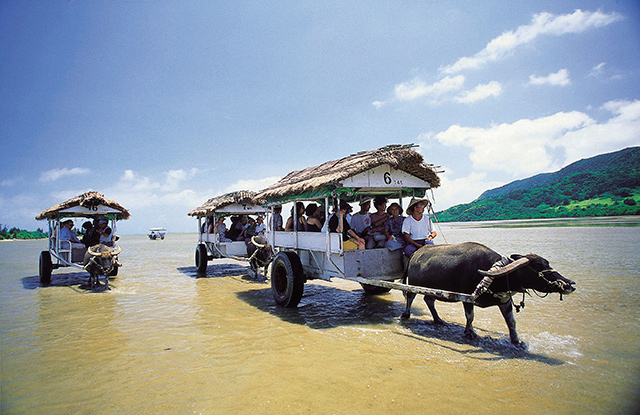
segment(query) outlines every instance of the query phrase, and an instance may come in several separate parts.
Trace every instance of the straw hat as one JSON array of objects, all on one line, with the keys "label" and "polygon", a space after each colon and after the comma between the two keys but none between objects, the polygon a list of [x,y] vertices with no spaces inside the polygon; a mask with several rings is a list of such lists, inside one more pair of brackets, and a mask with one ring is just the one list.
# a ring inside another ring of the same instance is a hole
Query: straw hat
[{"label": "straw hat", "polygon": [[419,203],[421,202],[425,203],[425,207],[427,207],[430,205],[430,201],[428,199],[424,199],[412,198],[406,210],[407,215],[411,215],[413,214],[414,206]]}]

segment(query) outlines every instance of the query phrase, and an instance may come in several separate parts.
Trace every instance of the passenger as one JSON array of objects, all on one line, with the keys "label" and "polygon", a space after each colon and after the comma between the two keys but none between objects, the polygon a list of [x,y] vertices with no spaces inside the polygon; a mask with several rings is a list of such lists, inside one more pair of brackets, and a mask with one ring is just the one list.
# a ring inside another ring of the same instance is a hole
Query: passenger
[{"label": "passenger", "polygon": [[224,222],[224,217],[220,217],[217,222],[216,226],[214,227],[213,232],[214,234],[218,234],[219,242],[230,242],[233,241],[226,236],[227,232],[226,226]]},{"label": "passenger", "polygon": [[262,216],[260,214],[257,218],[256,231],[256,235],[259,235],[264,236],[266,231],[266,225],[264,224],[264,220]]},{"label": "passenger", "polygon": [[[335,205],[333,209],[335,211],[334,212],[330,214],[328,219],[329,220],[323,221],[323,225],[321,231],[322,233],[326,233],[328,226],[329,222],[333,216],[334,217],[337,214]],[[346,218],[348,224],[351,225],[351,213],[353,209],[349,204],[345,202],[345,203],[347,207],[347,213],[345,216],[345,220]]]},{"label": "passenger", "polygon": [[437,233],[433,229],[431,221],[428,214],[424,214],[425,208],[430,207],[430,202],[425,199],[417,199],[413,198],[410,203],[406,211],[409,216],[403,222],[402,230],[406,244],[404,251],[405,255],[409,257],[418,249],[425,245],[433,245],[432,239],[436,237]]},{"label": "passenger", "polygon": [[249,216],[247,226],[243,229],[242,234],[241,234],[246,244],[250,243],[251,238],[256,235],[256,220]]},{"label": "passenger", "polygon": [[248,219],[246,215],[242,215],[237,222],[234,229],[237,231],[236,236],[234,239],[237,241],[244,241],[244,233],[246,229],[248,226]]},{"label": "passenger", "polygon": [[369,211],[371,204],[371,198],[364,198],[359,203],[360,207],[360,211],[352,216],[350,223],[350,225],[355,232],[362,238],[366,238],[371,227],[371,220],[370,216]]},{"label": "passenger", "polygon": [[237,238],[239,234],[242,229],[238,224],[240,220],[240,217],[236,215],[232,216],[231,217],[231,225],[227,232],[226,231],[226,236],[227,238],[233,240],[231,241],[237,240]]},{"label": "passenger", "polygon": [[403,236],[402,229],[404,218],[401,214],[401,209],[400,204],[393,202],[386,211],[391,215],[385,223],[385,233],[387,240],[385,246],[391,251],[395,251],[404,248],[406,244]]},{"label": "passenger", "polygon": [[271,218],[271,228],[275,231],[282,231],[283,229],[283,219],[281,214],[282,208],[282,206],[278,205],[273,208],[273,212],[274,212]]},{"label": "passenger", "polygon": [[97,230],[100,235],[100,239],[99,243],[110,247],[113,246],[113,242],[112,231],[107,225],[107,220],[103,219],[98,221],[98,226]]},{"label": "passenger", "polygon": [[82,243],[77,237],[73,230],[74,223],[72,219],[69,219],[61,223],[61,226],[59,236],[61,243],[61,248],[69,248],[69,241],[72,243]]},{"label": "passenger", "polygon": [[96,245],[100,243],[100,236],[93,224],[89,221],[87,221],[81,226],[85,229],[85,233],[82,238],[82,242],[87,248]]},{"label": "passenger", "polygon": [[340,200],[339,210],[334,208],[334,210],[338,210],[332,215],[328,222],[328,228],[330,232],[337,232],[342,234],[343,240],[343,250],[352,250],[357,249],[364,250],[366,243],[362,238],[358,236],[350,226],[345,217],[350,207],[348,203],[342,200]]},{"label": "passenger", "polygon": [[311,232],[320,232],[322,228],[322,223],[320,219],[321,215],[320,211],[316,203],[311,203],[306,207],[307,222],[306,227],[306,231]]},{"label": "passenger", "polygon": [[387,240],[385,233],[386,228],[385,224],[390,215],[386,211],[386,198],[383,196],[376,196],[374,200],[374,205],[376,212],[370,215],[371,227],[366,239],[367,243],[367,249],[378,248],[383,248]]},{"label": "passenger", "polygon": [[[298,222],[296,227],[297,231],[306,231],[306,219],[304,218],[305,208],[303,202],[297,202],[295,206],[297,210],[297,218]],[[293,206],[291,210],[291,215],[288,219],[285,227],[285,231],[293,231],[294,229],[293,222],[294,210]]]}]

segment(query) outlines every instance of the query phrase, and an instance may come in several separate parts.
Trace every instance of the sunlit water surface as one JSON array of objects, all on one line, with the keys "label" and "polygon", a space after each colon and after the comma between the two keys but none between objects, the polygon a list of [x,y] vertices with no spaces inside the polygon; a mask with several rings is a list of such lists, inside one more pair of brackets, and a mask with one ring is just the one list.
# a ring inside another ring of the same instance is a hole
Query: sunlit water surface
[{"label": "sunlit water surface", "polygon": [[450,323],[448,327],[434,326],[424,301],[415,300],[411,320],[399,320],[405,304],[399,291],[379,296],[365,296],[359,285],[348,281],[308,282],[298,309],[285,309],[275,306],[268,284],[250,280],[243,262],[217,260],[210,263],[206,276],[198,276],[192,262],[197,239],[196,234],[168,234],[164,241],[152,241],[144,236],[122,236],[121,270],[108,292],[92,292],[85,289],[86,274],[69,268],[54,271],[51,287],[39,286],[38,255],[46,246],[46,240],[0,242],[1,364],[1,413],[6,414],[146,414],[276,413],[283,414],[425,413],[630,414],[638,409],[640,361],[640,228],[595,221],[571,227],[477,227],[443,224],[437,242],[479,241],[504,254],[534,252],[547,258],[558,271],[577,282],[577,291],[560,302],[557,293],[546,298],[526,297],[526,308],[516,316],[520,337],[530,346],[525,352],[510,346],[507,328],[497,308],[476,309],[475,327],[480,339],[470,343],[463,338],[464,314],[461,304],[437,303],[441,317]]}]

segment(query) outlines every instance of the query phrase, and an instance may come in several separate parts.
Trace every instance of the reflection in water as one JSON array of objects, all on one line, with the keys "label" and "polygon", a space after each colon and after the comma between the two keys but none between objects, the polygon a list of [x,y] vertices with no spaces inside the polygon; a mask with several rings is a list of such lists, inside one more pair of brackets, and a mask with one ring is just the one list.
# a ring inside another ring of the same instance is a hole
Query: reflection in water
[{"label": "reflection in water", "polygon": [[431,413],[503,412],[534,413],[628,413],[638,395],[640,259],[627,253],[640,251],[640,236],[634,227],[582,227],[472,228],[442,224],[442,234],[450,243],[477,240],[504,254],[536,252],[548,259],[562,274],[577,281],[577,291],[560,302],[558,296],[527,298],[527,307],[516,316],[519,334],[530,346],[524,351],[511,346],[504,321],[497,307],[476,310],[475,328],[480,338],[470,343],[464,339],[464,312],[461,304],[438,303],[438,309],[447,326],[435,325],[423,301],[414,302],[411,320],[401,321],[404,299],[397,290],[380,296],[366,296],[358,284],[340,280],[307,282],[299,308],[288,309],[275,306],[269,284],[251,279],[243,262],[213,260],[203,275],[192,265],[197,235],[173,235],[163,241],[151,241],[145,236],[121,238],[123,265],[109,292],[95,292],[81,289],[87,274],[54,270],[51,287],[40,287],[37,276],[37,258],[46,241],[0,242],[0,278],[2,377],[2,413],[223,413],[252,411],[259,413]]}]

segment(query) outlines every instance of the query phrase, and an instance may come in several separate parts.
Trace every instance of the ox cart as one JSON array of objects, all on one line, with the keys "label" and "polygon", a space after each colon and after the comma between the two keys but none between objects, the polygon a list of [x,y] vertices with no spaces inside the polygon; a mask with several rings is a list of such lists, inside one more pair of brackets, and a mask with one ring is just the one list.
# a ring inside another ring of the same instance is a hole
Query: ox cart
[{"label": "ox cart", "polygon": [[[274,207],[287,203],[316,203],[324,211],[325,225],[330,216],[330,207],[345,201],[350,203],[377,196],[384,196],[389,202],[395,201],[402,207],[403,198],[415,197],[424,198],[427,190],[439,186],[440,182],[436,166],[424,163],[422,156],[409,145],[390,145],[371,151],[359,153],[303,170],[292,172],[273,185],[259,192],[255,197],[256,202],[267,208],[267,223],[273,223]],[[321,232],[309,232],[296,229],[289,231],[279,231],[269,228],[267,232],[267,240],[276,253],[272,263],[270,275],[272,291],[276,303],[285,307],[296,307],[302,297],[305,281],[318,278],[329,282],[333,277],[359,282],[367,293],[380,294],[394,289],[421,294],[426,294],[448,301],[474,302],[470,295],[404,284],[398,281],[404,276],[405,260],[402,250],[391,251],[385,248],[346,251],[341,233],[331,233],[326,225]],[[298,209],[292,209],[293,223],[298,223]]]},{"label": "ox cart", "polygon": [[159,240],[164,240],[166,233],[166,228],[150,228],[150,230],[148,236],[150,240],[156,240],[161,239]]},{"label": "ox cart", "polygon": [[[40,252],[39,261],[39,277],[42,285],[49,285],[51,281],[52,271],[62,267],[73,267],[78,269],[87,270],[90,274],[90,284],[97,283],[98,275],[102,275],[107,279],[105,284],[107,288],[109,277],[117,276],[119,264],[116,257],[122,250],[116,245],[117,235],[116,221],[130,218],[129,212],[123,206],[116,202],[105,198],[101,193],[91,191],[80,195],[48,209],[36,216],[36,220],[48,220],[48,250]],[[71,238],[78,238],[72,230],[75,226],[77,220],[84,220],[85,237],[91,232],[96,238],[83,238],[84,242],[79,243]],[[97,230],[99,226],[104,236],[101,240]],[[74,224],[68,229],[64,229],[69,220]],[[96,242],[88,244],[90,240]]]},{"label": "ox cart", "polygon": [[[254,202],[255,193],[248,191],[236,191],[212,198],[199,207],[198,207],[187,214],[198,219],[198,242],[195,253],[195,264],[199,273],[205,273],[209,261],[218,258],[229,258],[249,263],[251,277],[258,277],[258,267],[266,267],[271,257],[271,248],[267,246],[265,237],[261,234],[246,236],[241,234],[240,228],[245,221],[263,219],[266,209]],[[228,228],[226,224],[220,225],[230,218],[230,224]]]}]

